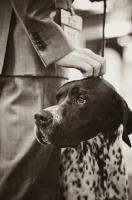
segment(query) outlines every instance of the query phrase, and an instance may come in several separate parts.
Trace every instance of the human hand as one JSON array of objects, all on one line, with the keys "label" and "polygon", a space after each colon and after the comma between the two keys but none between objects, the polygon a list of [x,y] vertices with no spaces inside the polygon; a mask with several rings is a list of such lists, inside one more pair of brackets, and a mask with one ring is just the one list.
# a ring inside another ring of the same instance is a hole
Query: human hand
[{"label": "human hand", "polygon": [[83,48],[80,48],[76,49],[67,55],[56,61],[54,62],[58,65],[64,67],[70,68],[74,68],[80,70],[83,74],[84,77],[96,76],[100,76],[104,74],[106,71],[106,62],[104,58],[96,54],[92,51],[89,49]]}]

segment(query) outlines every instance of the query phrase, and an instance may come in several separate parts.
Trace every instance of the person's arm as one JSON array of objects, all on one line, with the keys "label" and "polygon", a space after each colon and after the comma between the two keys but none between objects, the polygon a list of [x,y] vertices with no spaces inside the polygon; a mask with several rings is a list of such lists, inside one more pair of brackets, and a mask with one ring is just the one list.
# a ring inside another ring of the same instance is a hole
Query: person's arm
[{"label": "person's arm", "polygon": [[84,76],[101,75],[105,73],[105,59],[95,54],[88,49],[76,49],[66,37],[63,32],[60,26],[55,23],[52,18],[52,15],[55,10],[55,1],[53,0],[10,0],[15,11],[24,29],[31,41],[35,49],[45,66],[47,66],[52,63],[56,63],[61,66],[68,67],[72,67],[78,69],[84,73]]},{"label": "person's arm", "polygon": [[47,66],[62,57],[63,57],[75,49],[73,45],[71,43],[65,36],[61,27],[54,22],[52,18],[52,15],[55,10],[55,1],[53,0],[10,0],[13,8],[14,8],[15,12],[28,36],[30,39],[36,51],[40,57],[43,62],[45,66]]}]

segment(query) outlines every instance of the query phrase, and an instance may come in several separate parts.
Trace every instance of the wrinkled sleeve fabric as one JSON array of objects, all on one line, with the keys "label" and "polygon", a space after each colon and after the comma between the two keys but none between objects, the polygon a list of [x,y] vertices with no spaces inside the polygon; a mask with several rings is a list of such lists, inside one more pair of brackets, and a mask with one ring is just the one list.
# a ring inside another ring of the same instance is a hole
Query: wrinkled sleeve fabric
[{"label": "wrinkled sleeve fabric", "polygon": [[45,67],[68,54],[74,50],[75,48],[71,43],[66,37],[61,27],[54,22],[53,17],[53,16],[55,12],[55,1],[53,0],[10,0],[13,8],[23,27],[28,36],[32,43],[36,51],[43,63],[44,63]]}]

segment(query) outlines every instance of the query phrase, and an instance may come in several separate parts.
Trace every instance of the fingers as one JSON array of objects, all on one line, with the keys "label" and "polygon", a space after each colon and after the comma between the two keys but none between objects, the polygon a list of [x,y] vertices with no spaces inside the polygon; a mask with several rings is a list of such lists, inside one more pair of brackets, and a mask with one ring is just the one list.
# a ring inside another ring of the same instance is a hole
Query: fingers
[{"label": "fingers", "polygon": [[92,74],[92,76],[99,76],[101,71],[101,63],[97,61],[86,56],[85,57],[85,62],[89,65],[91,66]]},{"label": "fingers", "polygon": [[100,76],[104,74],[106,71],[106,64],[105,59],[91,51],[92,50],[86,49],[78,48],[80,49],[76,49],[62,58],[56,61],[55,63],[60,66],[72,68],[75,68],[81,71],[82,72],[84,77],[96,76]]},{"label": "fingers", "polygon": [[83,56],[85,55],[86,57],[84,58],[87,58],[86,61],[87,62],[94,68],[93,73],[94,71],[93,76],[99,76],[103,75],[106,71],[106,60],[102,57],[96,54],[92,51],[89,49],[80,48],[75,50]]},{"label": "fingers", "polygon": [[80,59],[76,60],[76,63],[74,64],[78,65],[78,68],[81,72],[82,70],[82,72],[85,77],[88,76],[100,76],[104,74],[105,72],[105,65],[103,66],[101,62],[99,62],[96,60],[89,57],[85,55],[81,54],[80,58],[78,57]]},{"label": "fingers", "polygon": [[83,62],[79,64],[79,68],[78,68],[82,73],[84,77],[89,77],[93,76],[93,73],[94,71],[92,66],[85,62]]}]

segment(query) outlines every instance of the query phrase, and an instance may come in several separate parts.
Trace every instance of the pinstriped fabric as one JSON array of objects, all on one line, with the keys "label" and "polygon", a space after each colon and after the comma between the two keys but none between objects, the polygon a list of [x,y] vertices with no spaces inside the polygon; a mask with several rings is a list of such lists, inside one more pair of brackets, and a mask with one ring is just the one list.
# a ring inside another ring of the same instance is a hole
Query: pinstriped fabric
[{"label": "pinstriped fabric", "polygon": [[[1,6],[1,11],[0,16],[4,16],[5,9],[8,10],[8,5],[11,1],[17,15],[22,16],[19,21],[13,11],[6,52],[2,49],[3,54],[0,58],[3,59],[4,63],[2,74],[0,77],[0,199],[7,200],[54,200],[57,188],[58,175],[60,150],[56,148],[48,147],[41,147],[36,140],[34,134],[34,126],[33,117],[36,112],[41,109],[55,104],[55,93],[60,86],[66,82],[66,78],[59,78],[62,77],[68,77],[65,70],[63,69],[52,66],[45,68],[44,63],[50,64],[57,59],[65,55],[74,49],[65,40],[56,25],[46,23],[47,29],[47,34],[50,38],[52,44],[50,45],[46,43],[47,41],[45,37],[45,21],[41,17],[39,23],[36,19],[35,13],[38,13],[38,18],[40,17],[39,12],[42,17],[42,5],[49,5],[47,12],[54,11],[50,9],[50,1],[54,6],[55,1],[29,0],[0,0],[0,6],[5,5],[7,6],[7,8],[3,7],[3,12]],[[39,33],[42,40],[47,45],[45,51],[41,52],[35,44],[33,44],[32,31],[35,30]],[[6,26],[3,26],[3,33],[0,29],[0,38],[2,42],[5,40],[5,47],[8,34],[8,30]],[[34,12],[29,12],[36,6]],[[4,75],[10,76],[10,78],[4,77]],[[1,34],[5,35],[3,40]],[[30,20],[26,20],[27,15]],[[55,28],[52,33],[51,28]],[[7,17],[8,21],[9,22],[10,17]],[[8,23],[7,22],[8,28],[10,23]],[[15,5],[17,1],[18,6]],[[22,28],[22,21],[24,25]]]},{"label": "pinstriped fabric", "polygon": [[11,12],[12,10],[9,0],[1,0],[0,3],[0,75],[3,67],[3,66],[5,54],[7,41],[8,37],[9,27],[10,26]]},{"label": "pinstriped fabric", "polygon": [[11,22],[9,37],[7,45],[7,49],[6,52],[4,65],[2,73],[4,75],[20,75],[49,76],[63,77],[68,78],[69,76],[69,70],[65,68],[59,67],[58,67],[53,64],[47,67],[44,66],[40,58],[33,47],[33,46],[27,35],[23,29],[23,28],[20,22],[17,18],[14,12],[13,11]]},{"label": "pinstriped fabric", "polygon": [[[8,23],[6,23],[7,27],[4,26],[0,33],[1,47],[1,69],[0,74],[7,75],[32,75],[49,76],[62,77],[69,78],[69,69],[56,66],[52,63],[56,60],[66,55],[75,49],[74,48],[68,39],[64,36],[62,29],[51,19],[49,12],[53,12],[55,8],[55,1],[50,0],[49,3],[43,2],[43,4],[41,0],[35,1],[37,0],[26,0],[20,1],[11,0],[12,5],[15,10],[16,16],[13,12],[12,20],[10,28],[10,33],[8,42],[6,49],[6,42],[8,36],[8,32],[7,28],[10,24],[11,12],[12,9],[9,0],[1,0],[0,2],[6,2],[5,7],[1,7],[2,9],[2,13],[6,14],[5,10],[7,10],[7,17],[5,16],[3,20],[8,19]],[[45,46],[45,50],[40,50],[33,40],[32,35],[33,31],[35,31],[39,34],[41,39]],[[5,62],[4,61],[5,51],[7,49],[6,55]],[[46,69],[45,66],[49,66]],[[4,68],[3,65],[3,61],[4,62]],[[2,46],[3,41],[4,45]],[[2,66],[3,70],[2,72]]]},{"label": "pinstriped fabric", "polygon": [[[45,66],[47,66],[64,56],[73,51],[75,48],[71,42],[66,38],[61,28],[56,24],[52,18],[52,17],[51,13],[55,11],[55,0],[44,0],[46,1],[38,0],[18,0],[20,1],[15,0],[11,0],[11,2],[16,14],[20,21],[34,48]],[[32,35],[34,31],[38,34],[41,40],[45,47],[45,51],[38,48],[38,46],[33,39],[33,35]]]},{"label": "pinstriped fabric", "polygon": [[62,78],[26,77],[12,77],[8,78],[0,77],[1,94],[0,103],[0,200],[55,200],[55,197],[57,189],[58,173],[59,169],[60,149],[49,146],[41,146],[36,140],[34,133],[34,122],[33,118],[34,114],[43,108],[55,104],[55,95],[56,91],[60,85],[64,84],[65,80]]}]

